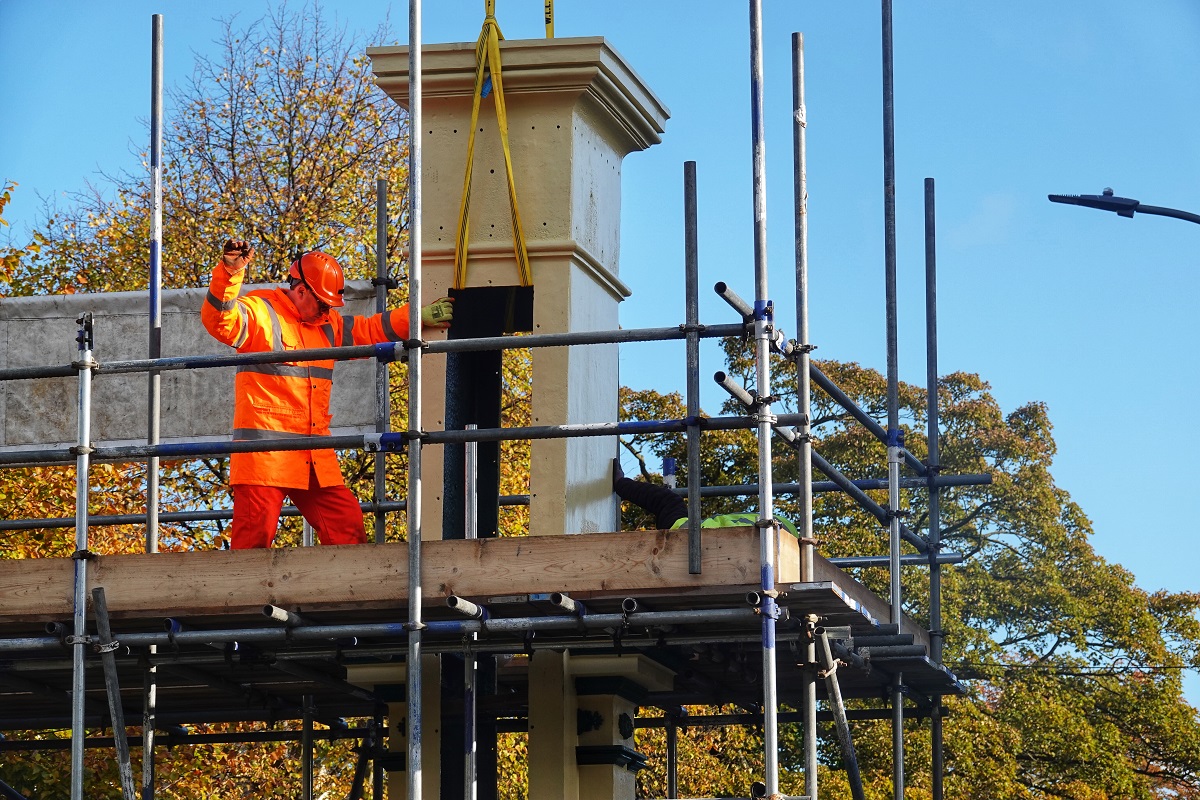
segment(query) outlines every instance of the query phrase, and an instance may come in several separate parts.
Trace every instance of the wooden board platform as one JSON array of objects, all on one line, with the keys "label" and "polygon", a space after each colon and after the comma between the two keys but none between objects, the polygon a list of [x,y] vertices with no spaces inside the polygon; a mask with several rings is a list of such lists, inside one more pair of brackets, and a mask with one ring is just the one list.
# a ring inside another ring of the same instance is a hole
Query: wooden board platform
[{"label": "wooden board platform", "polygon": [[[159,647],[160,694],[166,719],[188,721],[288,718],[310,694],[330,716],[370,714],[373,704],[344,690],[347,664],[402,664],[405,653],[408,592],[406,544],[356,546],[98,556],[88,562],[88,588],[104,587],[116,639],[163,630],[164,617],[214,638]],[[451,594],[489,605],[494,618],[563,615],[545,604],[545,595],[558,591],[586,604],[589,614],[621,614],[624,599],[633,598],[642,610],[748,609],[746,594],[760,591],[760,539],[754,528],[704,530],[701,574],[689,574],[686,531],[647,531],[422,543],[425,621],[464,619],[444,603]],[[50,727],[69,719],[71,649],[45,636],[48,621],[71,627],[74,561],[67,558],[0,562],[0,729]],[[761,654],[761,619],[749,612],[730,622],[635,626],[622,630],[556,630],[528,639],[518,630],[482,636],[479,646],[496,654],[529,652],[534,646],[613,654],[641,652],[678,674],[670,702],[752,702]],[[791,703],[802,665],[793,644],[807,615],[817,615],[819,624],[869,637],[891,618],[889,606],[846,573],[818,556],[813,582],[799,582],[799,543],[787,533],[775,540],[778,566],[775,587],[787,615],[778,625],[781,700]],[[910,654],[903,664],[878,660],[856,680],[847,672],[844,694],[873,697],[892,672],[904,672],[905,683],[929,694],[960,692],[955,677],[923,656]],[[351,637],[257,639],[245,631],[279,633],[281,625],[262,615],[265,604],[297,611],[317,625],[360,626],[386,621],[389,632]],[[135,645],[118,660],[126,709],[136,714],[147,661],[146,648]],[[96,658],[89,654],[89,707],[103,717],[103,681]],[[462,636],[428,631],[425,652],[454,652],[462,647]],[[905,619],[899,631],[928,652],[928,635],[917,622]],[[510,694],[516,704],[507,714],[519,716],[529,687],[519,686]],[[42,643],[23,650],[12,645],[22,636]],[[239,648],[216,632],[238,630]]]},{"label": "wooden board platform", "polygon": [[[403,607],[408,598],[408,547],[398,544],[98,556],[88,564],[88,589],[103,585],[113,619],[143,616],[170,617],[203,615],[258,614],[264,604],[309,611],[349,611],[359,609]],[[476,598],[517,593],[569,592],[572,596],[702,592],[733,586],[759,585],[759,536],[752,527],[704,531],[701,575],[688,574],[687,534],[683,531],[648,531],[472,540],[427,541],[422,544],[424,598],[431,601],[454,595]],[[0,623],[61,620],[72,615],[73,560],[64,558],[0,562]],[[799,581],[798,544],[786,534],[777,541],[778,585]]]}]

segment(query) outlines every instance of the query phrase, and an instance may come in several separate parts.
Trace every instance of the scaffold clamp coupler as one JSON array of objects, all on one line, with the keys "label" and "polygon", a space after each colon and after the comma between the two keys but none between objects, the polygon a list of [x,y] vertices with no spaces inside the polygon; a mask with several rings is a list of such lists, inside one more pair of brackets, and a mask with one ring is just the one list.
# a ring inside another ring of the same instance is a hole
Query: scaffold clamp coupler
[{"label": "scaffold clamp coupler", "polygon": [[686,323],[678,325],[678,329],[685,334],[694,332],[701,333],[708,329],[706,325],[699,323],[694,323],[692,324]]},{"label": "scaffold clamp coupler", "polygon": [[363,445],[366,452],[377,453],[382,449],[382,432],[363,434]]},{"label": "scaffold clamp coupler", "polygon": [[74,456],[87,455],[93,453],[95,449],[89,445],[76,445],[69,448],[69,452]]},{"label": "scaffold clamp coupler", "polygon": [[111,653],[117,651],[120,647],[119,641],[115,640],[107,643],[95,643],[93,647],[94,653],[101,654]]},{"label": "scaffold clamp coupler", "polygon": [[94,359],[89,358],[72,361],[70,366],[77,371],[85,369],[96,369],[99,367],[99,363]]},{"label": "scaffold clamp coupler", "polygon": [[761,395],[755,394],[751,406],[751,410],[756,412],[763,407],[772,403],[778,400],[778,397],[774,395]]},{"label": "scaffold clamp coupler", "polygon": [[406,622],[402,625],[403,629],[409,632],[417,632],[425,630],[428,626],[422,622],[413,622]]},{"label": "scaffold clamp coupler", "polygon": [[94,560],[98,555],[88,549],[82,549],[80,550],[76,550],[71,556],[72,559],[77,560]]},{"label": "scaffold clamp coupler", "polygon": [[407,358],[407,352],[404,348],[404,342],[387,342],[374,345],[375,352],[375,356],[378,362],[386,364],[398,361],[404,362]]},{"label": "scaffold clamp coupler", "polygon": [[411,338],[403,341],[403,345],[406,350],[421,349],[426,347],[428,343],[419,338]]},{"label": "scaffold clamp coupler", "polygon": [[81,644],[86,645],[93,641],[93,637],[89,635],[78,636],[73,634],[65,637],[64,643],[72,646]]},{"label": "scaffold clamp coupler", "polygon": [[389,275],[382,278],[376,277],[371,279],[372,286],[383,286],[390,290],[398,289],[399,285],[397,280]]}]

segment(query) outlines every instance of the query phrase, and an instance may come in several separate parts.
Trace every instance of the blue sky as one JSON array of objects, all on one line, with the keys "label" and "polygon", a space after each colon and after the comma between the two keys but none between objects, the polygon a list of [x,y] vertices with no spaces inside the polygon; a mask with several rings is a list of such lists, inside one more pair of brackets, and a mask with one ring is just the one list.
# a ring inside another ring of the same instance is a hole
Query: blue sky
[{"label": "blue sky", "polygon": [[[924,383],[923,178],[938,181],[940,371],[976,371],[989,381],[1005,412],[1034,399],[1048,404],[1059,448],[1053,475],[1093,519],[1097,551],[1130,569],[1145,589],[1197,590],[1192,459],[1185,445],[1187,400],[1198,393],[1195,319],[1200,282],[1200,227],[1167,218],[1116,215],[1048,203],[1046,193],[1098,193],[1106,186],[1145,203],[1200,211],[1200,6],[1188,0],[1131,3],[1114,0],[988,3],[925,0],[896,3],[894,37],[900,378]],[[625,327],[658,326],[683,321],[681,162],[698,161],[703,321],[730,322],[727,308],[706,289],[720,279],[753,296],[747,11],[744,2],[557,1],[557,36],[606,36],[672,111],[662,144],[625,160],[621,276],[635,291],[620,312]],[[802,30],[806,41],[811,335],[819,355],[885,369],[879,3],[804,3],[764,0],[770,289],[785,329],[794,334],[790,33]],[[37,216],[38,197],[79,189],[100,171],[133,170],[148,137],[150,14],[164,13],[167,86],[187,78],[195,52],[212,53],[220,15],[256,19],[267,7],[261,0],[151,3],[23,2],[0,0],[0,91],[7,117],[0,129],[0,176],[21,183],[8,216],[18,231]],[[677,344],[625,346],[621,357],[622,382],[640,388],[683,389],[683,351]],[[482,0],[440,0],[424,4],[424,41],[474,41],[482,21]],[[407,2],[330,2],[324,4],[352,29],[373,30],[389,10],[396,41],[407,40]],[[542,37],[541,0],[498,0],[498,19],[507,38]],[[706,386],[704,405],[714,410],[719,392]],[[722,366],[708,349],[703,374]]]}]

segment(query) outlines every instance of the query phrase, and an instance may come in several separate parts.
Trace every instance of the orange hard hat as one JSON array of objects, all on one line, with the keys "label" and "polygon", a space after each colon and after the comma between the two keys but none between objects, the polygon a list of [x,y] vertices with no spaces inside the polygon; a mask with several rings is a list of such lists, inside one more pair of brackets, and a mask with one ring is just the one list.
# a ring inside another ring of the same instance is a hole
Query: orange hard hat
[{"label": "orange hard hat", "polygon": [[345,282],[343,272],[337,261],[331,256],[321,251],[313,251],[303,252],[290,266],[288,275],[303,282],[319,301],[331,307],[343,307]]}]

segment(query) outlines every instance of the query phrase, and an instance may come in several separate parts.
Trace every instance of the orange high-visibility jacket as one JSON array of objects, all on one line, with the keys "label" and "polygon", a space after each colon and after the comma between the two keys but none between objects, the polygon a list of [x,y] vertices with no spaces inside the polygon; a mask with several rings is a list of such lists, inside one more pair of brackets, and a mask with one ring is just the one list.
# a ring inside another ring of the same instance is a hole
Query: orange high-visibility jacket
[{"label": "orange high-visibility jacket", "polygon": [[[221,262],[213,270],[207,298],[200,311],[203,325],[214,338],[237,349],[238,353],[271,352],[400,341],[408,337],[408,305],[382,314],[344,318],[333,308],[324,324],[305,324],[284,289],[256,290],[238,298],[246,270],[230,270]],[[242,365],[236,370],[233,433],[233,440],[273,439],[330,435],[330,405],[334,360],[312,362]],[[321,487],[343,483],[334,451],[325,449],[231,454],[230,483],[308,489],[311,466]]]}]

